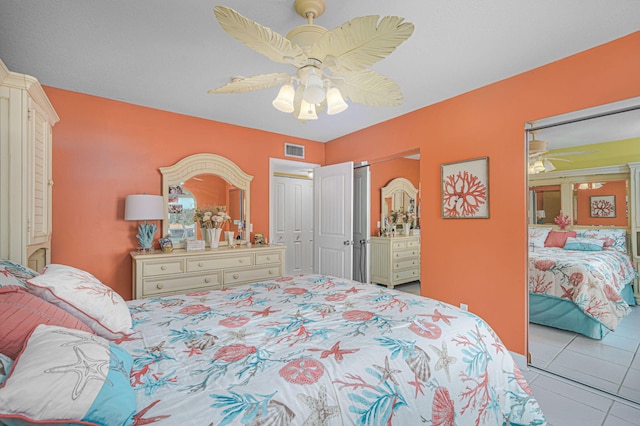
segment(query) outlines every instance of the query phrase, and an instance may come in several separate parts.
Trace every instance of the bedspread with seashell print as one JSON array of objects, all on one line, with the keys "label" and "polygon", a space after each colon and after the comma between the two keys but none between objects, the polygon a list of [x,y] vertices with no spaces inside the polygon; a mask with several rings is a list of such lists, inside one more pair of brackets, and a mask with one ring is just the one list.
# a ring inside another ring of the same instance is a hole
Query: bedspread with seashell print
[{"label": "bedspread with seashell print", "polygon": [[630,313],[629,305],[622,298],[621,293],[625,286],[632,282],[636,274],[629,256],[616,250],[590,251],[565,250],[561,248],[536,248],[529,251],[529,293],[570,300],[587,315],[598,321],[611,330],[615,330],[620,320]]},{"label": "bedspread with seashell print", "polygon": [[134,356],[132,382],[137,395],[137,422],[173,425],[418,425],[462,425],[544,425],[544,416],[526,381],[509,353],[493,330],[478,316],[438,301],[382,287],[319,275],[302,275],[225,289],[127,302],[134,322],[133,333],[118,342]]}]

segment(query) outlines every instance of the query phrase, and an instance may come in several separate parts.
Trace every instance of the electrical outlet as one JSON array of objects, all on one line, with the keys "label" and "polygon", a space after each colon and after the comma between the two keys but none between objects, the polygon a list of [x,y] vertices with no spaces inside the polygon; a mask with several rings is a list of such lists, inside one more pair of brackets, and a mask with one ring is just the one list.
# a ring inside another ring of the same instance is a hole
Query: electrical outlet
[{"label": "electrical outlet", "polygon": [[464,303],[460,303],[460,309],[464,311],[468,311],[468,305]]}]

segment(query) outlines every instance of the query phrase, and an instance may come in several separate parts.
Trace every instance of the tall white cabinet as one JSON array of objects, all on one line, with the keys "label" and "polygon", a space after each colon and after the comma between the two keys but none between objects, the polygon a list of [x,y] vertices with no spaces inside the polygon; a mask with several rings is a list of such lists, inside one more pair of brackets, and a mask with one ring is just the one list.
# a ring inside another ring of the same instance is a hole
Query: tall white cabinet
[{"label": "tall white cabinet", "polygon": [[0,59],[0,258],[9,259],[28,266],[40,272],[43,266],[50,263],[51,251],[51,229],[52,167],[51,162],[52,128],[59,118],[38,81],[30,76],[9,71]]}]

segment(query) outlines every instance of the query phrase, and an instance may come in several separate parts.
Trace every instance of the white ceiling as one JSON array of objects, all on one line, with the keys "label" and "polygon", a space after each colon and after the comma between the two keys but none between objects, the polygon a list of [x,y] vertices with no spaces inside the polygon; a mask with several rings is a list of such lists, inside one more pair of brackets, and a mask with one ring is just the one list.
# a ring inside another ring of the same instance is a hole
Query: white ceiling
[{"label": "white ceiling", "polygon": [[225,84],[234,75],[247,76],[270,72],[293,71],[292,67],[272,62],[238,42],[222,30],[212,12],[215,5],[225,5],[283,35],[305,22],[294,10],[292,0],[108,0],[0,0],[0,57],[11,70],[35,76],[45,85],[232,124],[324,142],[579,52],[640,30],[640,0],[327,0],[326,13],[314,22],[330,30],[355,17],[365,15],[398,15],[415,24],[415,33],[391,55],[373,66],[374,70],[397,81],[406,99],[401,107],[375,107],[351,103],[349,109],[335,116],[320,115],[319,120],[302,123],[270,106],[278,87],[243,94],[209,95],[206,90]]}]

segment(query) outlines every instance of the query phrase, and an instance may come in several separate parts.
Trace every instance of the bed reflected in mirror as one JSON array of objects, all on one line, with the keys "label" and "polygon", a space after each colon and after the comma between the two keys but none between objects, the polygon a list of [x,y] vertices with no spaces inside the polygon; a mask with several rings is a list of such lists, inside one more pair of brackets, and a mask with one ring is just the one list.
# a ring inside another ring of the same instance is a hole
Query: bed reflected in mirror
[{"label": "bed reflected in mirror", "polygon": [[535,149],[529,148],[529,164],[539,161],[550,166],[545,170],[529,168],[528,224],[528,303],[529,319],[528,348],[530,365],[640,404],[640,314],[637,270],[640,260],[638,243],[640,230],[640,97],[623,102],[530,122],[525,127],[526,141],[536,140]]}]

